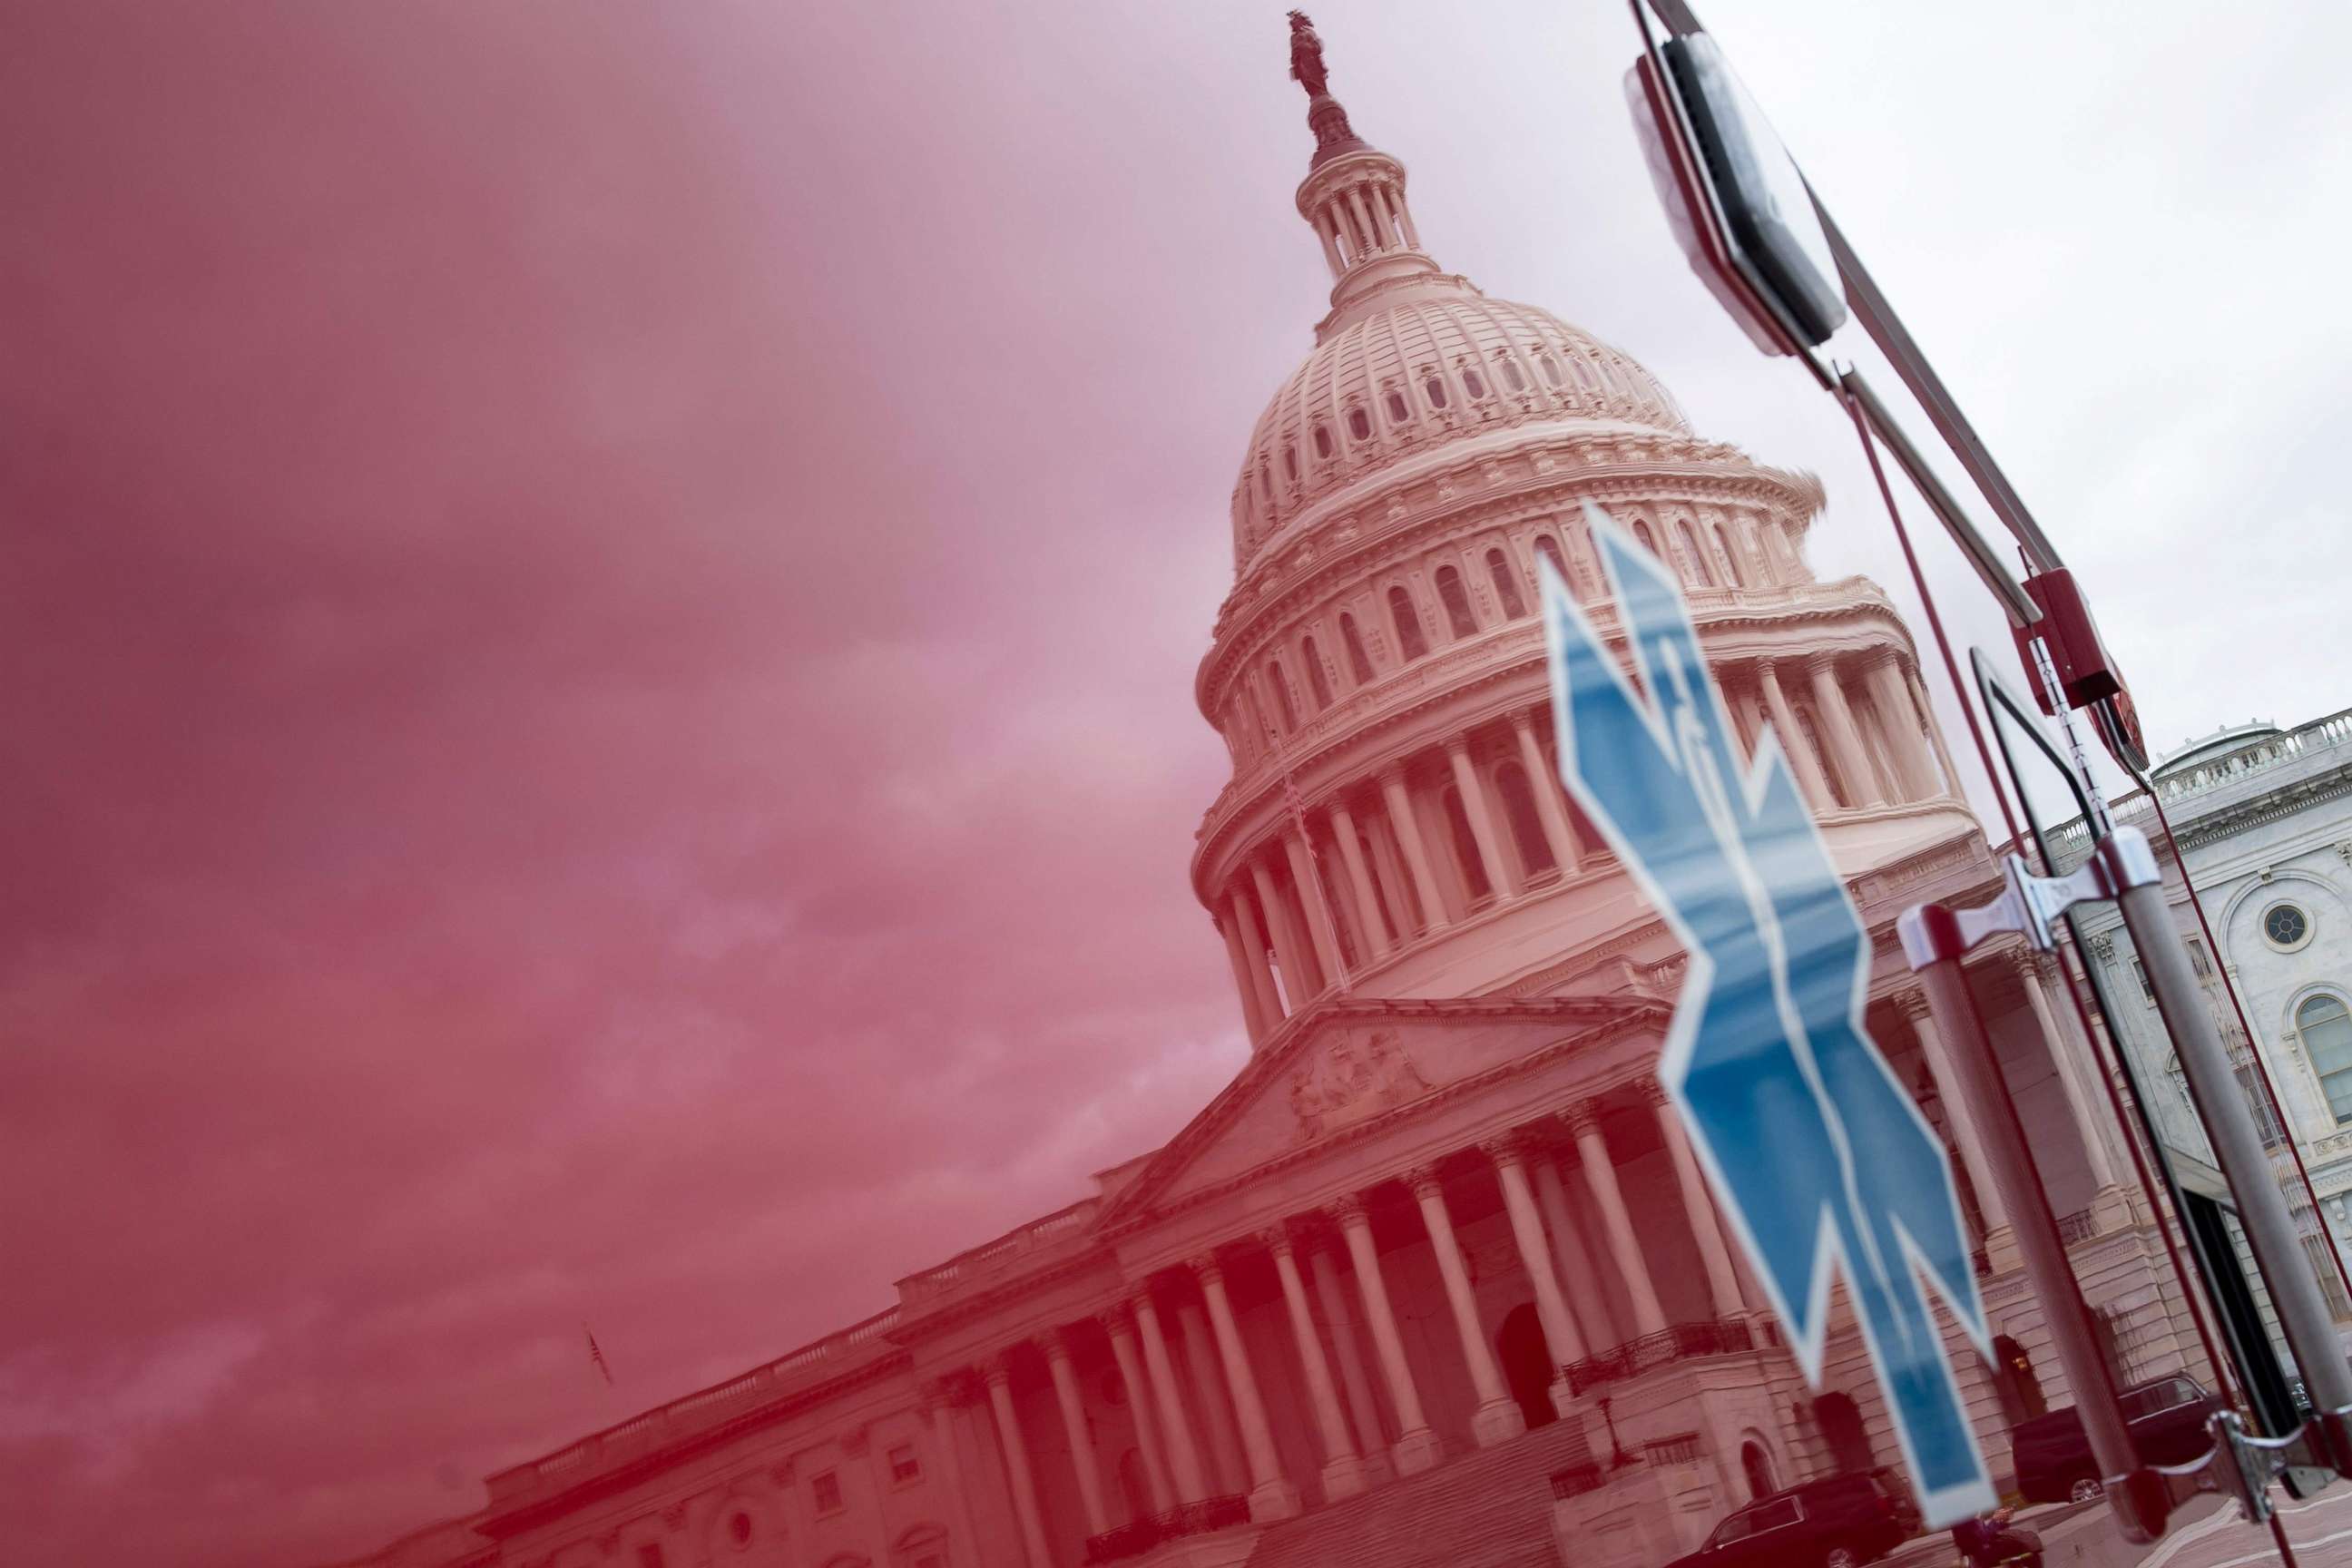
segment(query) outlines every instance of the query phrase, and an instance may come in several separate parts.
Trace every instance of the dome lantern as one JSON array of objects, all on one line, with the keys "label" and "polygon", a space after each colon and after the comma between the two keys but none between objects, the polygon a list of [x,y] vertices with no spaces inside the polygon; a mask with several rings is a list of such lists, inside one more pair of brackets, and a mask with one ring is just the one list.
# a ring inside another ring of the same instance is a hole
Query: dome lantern
[{"label": "dome lantern", "polygon": [[1331,300],[1335,313],[1387,282],[1438,273],[1437,265],[1424,253],[1405,198],[1405,172],[1401,162],[1364,142],[1351,128],[1345,110],[1329,92],[1321,42],[1306,13],[1291,11],[1291,75],[1309,95],[1308,124],[1317,138],[1309,172],[1297,191],[1297,209],[1316,231],[1335,279]]}]

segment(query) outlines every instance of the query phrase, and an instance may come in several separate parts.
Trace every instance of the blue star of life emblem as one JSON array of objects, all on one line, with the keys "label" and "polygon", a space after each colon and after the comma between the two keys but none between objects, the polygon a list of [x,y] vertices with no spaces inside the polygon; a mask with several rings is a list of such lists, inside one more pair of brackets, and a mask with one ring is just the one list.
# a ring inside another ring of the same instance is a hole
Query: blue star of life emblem
[{"label": "blue star of life emblem", "polygon": [[1843,1277],[1928,1525],[1948,1525],[1996,1501],[1928,1298],[1938,1297],[1984,1354],[1990,1337],[1957,1190],[1944,1149],[1864,1027],[1870,954],[1867,934],[1769,725],[1743,773],[1735,733],[1675,582],[1660,562],[1588,501],[1583,510],[1616,603],[1633,678],[1630,679],[1549,561],[1540,564],[1561,781],[1685,948],[1689,957],[1657,1072],[1810,1385],[1821,1387],[1832,1281]]}]

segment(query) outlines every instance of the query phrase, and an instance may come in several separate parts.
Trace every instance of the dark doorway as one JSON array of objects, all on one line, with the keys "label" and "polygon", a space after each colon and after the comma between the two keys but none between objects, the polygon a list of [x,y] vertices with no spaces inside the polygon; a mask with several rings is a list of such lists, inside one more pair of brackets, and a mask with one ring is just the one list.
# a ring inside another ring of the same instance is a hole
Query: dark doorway
[{"label": "dark doorway", "polygon": [[1750,1500],[1761,1498],[1777,1489],[1769,1457],[1757,1441],[1750,1439],[1743,1443],[1740,1455],[1741,1465]]},{"label": "dark doorway", "polygon": [[1858,1407],[1850,1396],[1834,1391],[1813,1401],[1814,1415],[1828,1447],[1834,1470],[1842,1474],[1866,1472],[1874,1467],[1875,1461]]},{"label": "dark doorway", "polygon": [[1510,1392],[1522,1412],[1526,1426],[1531,1429],[1550,1424],[1559,1417],[1549,1394],[1555,1371],[1537,1313],[1531,1303],[1514,1308],[1506,1317],[1496,1336],[1496,1350]]},{"label": "dark doorway", "polygon": [[1996,1336],[1992,1342],[1995,1386],[2006,1417],[2011,1426],[2046,1414],[2048,1406],[2038,1376],[2028,1353],[2013,1337],[2004,1334]]}]

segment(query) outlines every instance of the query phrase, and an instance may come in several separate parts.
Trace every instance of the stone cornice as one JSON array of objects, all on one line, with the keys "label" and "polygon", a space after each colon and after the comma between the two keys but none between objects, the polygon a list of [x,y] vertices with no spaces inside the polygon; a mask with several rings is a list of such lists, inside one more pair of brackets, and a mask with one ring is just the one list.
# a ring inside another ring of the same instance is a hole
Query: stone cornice
[{"label": "stone cornice", "polygon": [[2274,789],[2181,821],[2183,814],[2178,805],[2172,808],[2175,837],[2183,849],[2205,847],[2255,827],[2284,820],[2306,808],[2352,795],[2352,762],[2344,766],[2284,784]]},{"label": "stone cornice", "polygon": [[[1516,707],[1539,705],[1549,699],[1540,628],[1531,620],[1496,628],[1417,662],[1326,711],[1291,741],[1288,773],[1309,809],[1318,809],[1334,789],[1351,789],[1393,762],[1442,742],[1453,730],[1438,734],[1424,721],[1436,712],[1516,681],[1515,697],[1456,717],[1476,725],[1504,717]],[[1722,621],[1698,616],[1702,645],[1717,668],[1774,655],[1731,637],[1758,626],[1805,637],[1803,653],[1861,654],[1910,641],[1889,603],[1874,588],[1865,595],[1850,591],[1849,581],[1822,588],[1842,591],[1832,599],[1780,606]],[[1206,874],[1230,858],[1234,842],[1253,843],[1288,823],[1283,769],[1269,757],[1238,771],[1208,808],[1196,836],[1192,871],[1196,896],[1209,905],[1225,879]]]},{"label": "stone cornice", "polygon": [[[1822,504],[1819,480],[1758,464],[1729,445],[1629,429],[1570,432],[1499,452],[1466,449],[1454,460],[1400,476],[1383,474],[1380,484],[1363,491],[1342,491],[1297,520],[1258,555],[1223,603],[1194,688],[1203,713],[1213,718],[1233,661],[1247,658],[1263,639],[1252,631],[1428,548],[1437,538],[1473,533],[1526,518],[1570,510],[1583,501],[1678,500],[1696,504],[1745,502],[1792,511],[1801,523]],[[1593,462],[1586,454],[1599,447],[1650,448],[1642,454]],[[1410,498],[1416,489],[1436,492],[1419,503]],[[1654,455],[1659,447],[1680,448],[1671,456]]]},{"label": "stone cornice", "polygon": [[809,1384],[782,1397],[638,1453],[617,1465],[587,1473],[567,1486],[488,1511],[473,1528],[501,1542],[567,1512],[642,1484],[663,1471],[724,1447],[755,1432],[779,1425],[808,1408],[826,1403],[854,1390],[908,1372],[912,1358],[898,1350],[834,1378]]},{"label": "stone cornice", "polygon": [[[1644,1028],[1663,1029],[1670,1011],[1649,998],[1579,996],[1529,1001],[1496,998],[1426,1001],[1328,999],[1291,1020],[1298,1026],[1277,1048],[1270,1044],[1199,1117],[1164,1148],[1101,1216],[1101,1235],[1111,1242],[1207,1204],[1286,1169],[1363,1142],[1505,1079],[1537,1069],[1570,1051],[1588,1048]],[[1439,1018],[1470,1021],[1514,1018],[1587,1026],[1563,1040],[1457,1080],[1193,1193],[1172,1205],[1156,1206],[1156,1199],[1266,1086],[1286,1072],[1324,1024],[1365,1021],[1398,1022]]]}]

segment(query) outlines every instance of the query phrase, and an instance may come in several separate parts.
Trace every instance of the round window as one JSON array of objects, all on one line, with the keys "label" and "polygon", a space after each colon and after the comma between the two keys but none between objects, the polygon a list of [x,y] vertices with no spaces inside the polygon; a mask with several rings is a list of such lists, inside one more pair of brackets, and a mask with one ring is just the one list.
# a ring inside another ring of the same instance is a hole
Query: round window
[{"label": "round window", "polygon": [[730,1539],[737,1547],[748,1546],[752,1539],[753,1530],[752,1521],[747,1512],[738,1510],[729,1519],[728,1529]]},{"label": "round window", "polygon": [[2301,947],[2309,938],[2310,927],[2307,916],[2299,907],[2290,903],[2280,903],[2270,908],[2263,917],[2263,930],[2269,942],[2278,948],[2290,950]]}]

